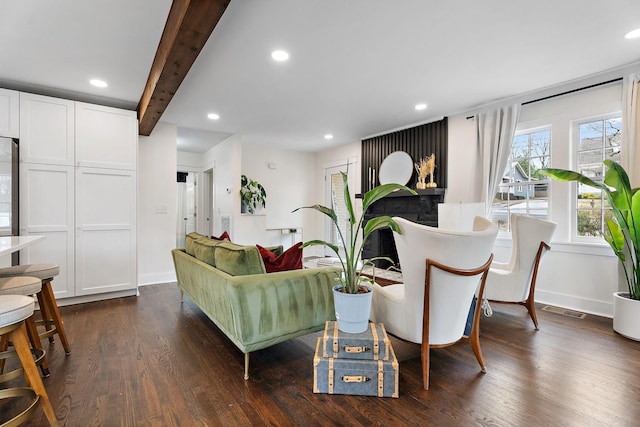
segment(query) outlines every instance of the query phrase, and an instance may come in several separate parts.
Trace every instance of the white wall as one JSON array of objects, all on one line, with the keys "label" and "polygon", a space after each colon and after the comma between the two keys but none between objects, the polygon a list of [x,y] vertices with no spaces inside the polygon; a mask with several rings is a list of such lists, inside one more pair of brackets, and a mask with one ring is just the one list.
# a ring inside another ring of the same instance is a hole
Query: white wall
[{"label": "white wall", "polygon": [[149,137],[139,136],[137,231],[138,253],[138,279],[139,285],[167,282],[175,280],[175,276],[170,252],[175,246],[175,232],[177,217],[176,146],[176,139],[177,131],[176,126],[158,123]]},{"label": "white wall", "polygon": [[[275,148],[243,141],[242,146],[242,160],[241,173],[263,185],[267,194],[266,207],[259,212],[264,218],[265,227],[269,231],[258,237],[267,245],[282,244],[286,246],[291,244],[291,236],[282,235],[280,231],[274,230],[282,228],[303,228],[303,240],[308,240],[314,225],[313,219],[304,211],[292,212],[298,208],[316,203],[315,196],[316,177],[314,173],[316,162],[316,157],[314,153]],[[242,216],[244,220],[251,220],[252,215],[246,214]]]}]

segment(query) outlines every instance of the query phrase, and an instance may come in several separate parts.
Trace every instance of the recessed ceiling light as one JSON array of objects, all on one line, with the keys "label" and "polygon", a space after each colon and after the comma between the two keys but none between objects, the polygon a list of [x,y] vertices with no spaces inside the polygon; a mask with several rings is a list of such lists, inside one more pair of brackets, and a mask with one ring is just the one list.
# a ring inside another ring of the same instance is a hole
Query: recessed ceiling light
[{"label": "recessed ceiling light", "polygon": [[91,79],[90,82],[90,84],[96,87],[103,88],[107,87],[108,85],[105,81],[97,79]]},{"label": "recessed ceiling light", "polygon": [[632,39],[640,37],[640,28],[633,30],[625,34],[625,38],[630,39]]},{"label": "recessed ceiling light", "polygon": [[333,139],[333,135],[331,134],[328,134],[324,135],[324,138],[328,140],[329,140]]},{"label": "recessed ceiling light", "polygon": [[280,50],[276,50],[271,53],[272,60],[273,59],[279,62],[283,62],[288,60],[289,59],[289,55],[286,51]]},{"label": "recessed ceiling light", "polygon": [[206,116],[210,119],[213,120],[217,120],[221,117],[218,114],[214,113],[210,113]]},{"label": "recessed ceiling light", "polygon": [[414,108],[419,111],[424,110],[427,108],[427,104],[423,103],[419,103],[421,104],[416,104]]}]

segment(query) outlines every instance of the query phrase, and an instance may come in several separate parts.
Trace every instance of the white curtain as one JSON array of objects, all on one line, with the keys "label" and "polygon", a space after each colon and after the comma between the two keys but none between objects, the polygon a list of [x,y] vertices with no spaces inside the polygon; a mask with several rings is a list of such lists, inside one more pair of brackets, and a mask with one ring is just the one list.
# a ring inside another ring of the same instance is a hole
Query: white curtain
[{"label": "white curtain", "polygon": [[624,77],[623,82],[622,119],[622,139],[621,164],[628,173],[632,188],[640,187],[640,147],[637,146],[640,144],[640,108],[638,108],[638,98],[640,75],[635,73]]},{"label": "white curtain", "polygon": [[521,107],[518,103],[509,106],[478,114],[476,118],[478,138],[479,152],[482,157],[482,197],[481,201],[485,203],[486,216],[490,218],[493,200],[504,173],[509,156]]}]

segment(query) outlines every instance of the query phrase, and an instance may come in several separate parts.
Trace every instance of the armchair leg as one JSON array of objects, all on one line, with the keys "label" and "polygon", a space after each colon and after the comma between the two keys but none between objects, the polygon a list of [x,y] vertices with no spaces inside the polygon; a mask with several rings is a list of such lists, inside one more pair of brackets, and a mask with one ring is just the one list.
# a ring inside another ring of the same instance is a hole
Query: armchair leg
[{"label": "armchair leg", "polygon": [[423,386],[424,389],[427,390],[429,389],[429,381],[430,359],[430,349],[428,344],[421,344],[421,364],[422,368]]},{"label": "armchair leg", "polygon": [[248,380],[249,378],[249,372],[248,374],[249,368],[249,353],[245,353],[244,356],[244,380]]},{"label": "armchair leg", "polygon": [[480,342],[479,337],[477,331],[474,331],[469,338],[469,343],[475,355],[477,360],[480,365],[482,372],[486,372],[486,368],[480,346]]},{"label": "armchair leg", "polygon": [[535,328],[535,330],[539,330],[537,317],[535,309],[535,305],[532,294],[531,293],[529,297],[523,304],[527,309],[530,316],[534,324]]}]

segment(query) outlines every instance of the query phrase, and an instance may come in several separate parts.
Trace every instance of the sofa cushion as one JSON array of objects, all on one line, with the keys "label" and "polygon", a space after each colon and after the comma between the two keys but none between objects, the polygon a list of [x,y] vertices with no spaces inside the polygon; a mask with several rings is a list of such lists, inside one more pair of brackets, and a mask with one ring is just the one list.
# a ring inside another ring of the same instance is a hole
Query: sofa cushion
[{"label": "sofa cushion", "polygon": [[195,257],[199,260],[204,262],[216,268],[215,255],[215,247],[219,244],[223,242],[222,240],[217,240],[205,238],[199,238],[201,239],[194,240],[192,244]]},{"label": "sofa cushion", "polygon": [[185,240],[185,252],[191,256],[195,256],[194,251],[193,242],[196,240],[203,238],[208,238],[207,236],[200,234],[196,232],[191,232],[186,235]]},{"label": "sofa cushion", "polygon": [[300,269],[302,268],[302,256],[303,252],[301,248],[302,243],[299,242],[294,245],[279,255],[259,245],[256,245],[262,257],[265,268],[267,273]]},{"label": "sofa cushion", "polygon": [[245,246],[239,245],[226,241],[221,241],[215,248],[215,258],[216,268],[223,271],[228,274],[234,276],[238,276],[256,274],[262,274],[266,273],[265,267],[259,252],[255,246]]}]

